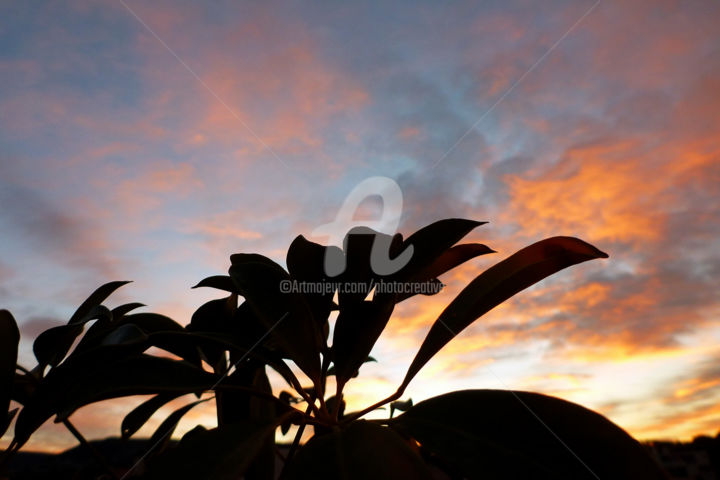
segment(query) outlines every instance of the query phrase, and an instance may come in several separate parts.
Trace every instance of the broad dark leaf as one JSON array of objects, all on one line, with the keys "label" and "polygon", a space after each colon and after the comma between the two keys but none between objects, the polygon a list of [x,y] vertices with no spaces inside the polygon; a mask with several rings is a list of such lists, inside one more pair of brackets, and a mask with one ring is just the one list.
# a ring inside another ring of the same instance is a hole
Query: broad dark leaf
[{"label": "broad dark leaf", "polygon": [[175,398],[179,397],[182,393],[166,393],[156,395],[139,405],[124,417],[121,426],[121,438],[127,439],[137,432],[153,415],[157,410]]},{"label": "broad dark leaf", "polygon": [[493,390],[467,390],[449,393],[423,401],[391,421],[391,427],[417,440],[425,451],[435,456],[458,476],[473,479],[515,479],[580,480],[585,479],[642,480],[659,480],[667,478],[641,445],[620,428],[601,415],[578,405],[556,398],[529,392]]},{"label": "broad dark leaf", "polygon": [[366,360],[375,343],[387,324],[394,307],[394,298],[384,298],[378,295],[374,301],[362,301],[350,309],[342,309],[338,316],[333,335],[333,358],[334,372],[340,387],[356,375],[360,367]]},{"label": "broad dark leaf", "polygon": [[119,319],[130,312],[138,308],[144,307],[147,305],[137,302],[132,302],[134,303],[129,303],[121,305],[112,309],[111,311],[112,315],[112,319],[115,321]]},{"label": "broad dark leaf", "polygon": [[208,287],[217,289],[225,291],[232,293],[239,293],[237,288],[232,280],[230,276],[222,275],[214,275],[206,278],[202,280],[196,285],[192,287],[193,289],[203,287]]},{"label": "broad dark leaf", "polygon": [[[206,372],[184,361],[180,361],[146,355],[138,355],[113,362],[109,361],[102,351],[91,351],[66,362],[49,372],[18,416],[15,431],[15,439],[22,445],[37,428],[54,415],[65,418],[78,408],[91,403],[111,398],[133,395],[157,394],[166,392],[182,394],[200,392],[209,388],[217,382],[220,377]],[[103,347],[109,349],[118,347]]]},{"label": "broad dark leaf", "polygon": [[351,423],[345,430],[311,438],[299,451],[288,467],[284,480],[306,479],[327,480],[364,480],[431,479],[428,468],[418,454],[407,444],[405,440],[391,429],[361,420]]},{"label": "broad dark leaf", "polygon": [[[317,285],[329,285],[330,278],[327,274],[325,268],[325,262],[328,255],[342,256],[342,252],[339,248],[323,246],[309,241],[299,234],[291,244],[287,253],[286,262],[291,279],[301,282],[311,282]],[[304,293],[316,323],[321,331],[326,331],[327,320],[333,305],[334,290],[328,289],[327,291],[311,292]]]},{"label": "broad dark leaf", "polygon": [[412,277],[435,262],[443,253],[459,241],[475,228],[488,222],[483,222],[465,219],[452,218],[438,221],[424,227],[412,234],[403,242],[402,251],[411,246],[413,247],[411,262],[397,275],[401,278]]},{"label": "broad dark leaf", "polygon": [[466,287],[460,293],[446,308],[432,326],[412,363],[400,388],[401,392],[425,364],[447,343],[476,319],[517,293],[547,277],[569,266],[597,258],[607,258],[607,254],[580,239],[569,237],[552,237],[526,247],[493,266],[481,274]]},{"label": "broad dark leaf", "polygon": [[91,313],[94,308],[100,305],[118,288],[132,282],[128,281],[114,281],[103,285],[94,291],[78,308],[69,320],[68,324],[80,323],[85,321],[87,316]]},{"label": "broad dark leaf", "polygon": [[113,323],[120,322],[125,315],[134,310],[145,306],[144,304],[136,302],[121,305],[112,309],[109,316],[101,318],[90,327],[75,348],[74,353],[82,352],[93,346],[97,346],[99,343],[114,327]]},{"label": "broad dark leaf", "polygon": [[225,425],[210,430],[196,429],[185,435],[176,447],[168,450],[148,466],[148,472],[145,478],[151,479],[164,478],[179,480],[195,480],[199,479],[216,480],[235,480],[242,477],[254,459],[258,456],[266,440],[272,437],[276,427],[284,419],[280,418],[270,422],[244,422]]},{"label": "broad dark leaf", "polygon": [[199,400],[183,406],[172,412],[159,426],[151,436],[149,442],[153,453],[164,450],[182,417],[194,407],[211,399],[211,397],[205,399]]},{"label": "broad dark leaf", "polygon": [[[470,244],[463,244],[454,246],[445,251],[431,263],[425,267],[419,269],[414,275],[402,281],[419,283],[424,282],[435,282],[440,283],[436,278],[461,264],[479,256],[496,252],[483,244],[472,243]],[[398,294],[397,303],[415,295],[412,291]],[[433,289],[433,293],[439,293],[441,288]]]},{"label": "broad dark leaf", "polygon": [[64,358],[76,339],[83,331],[83,324],[70,324],[68,325],[62,325],[45,330],[36,338],[33,344],[33,351],[37,360],[40,365],[48,365],[57,366]]},{"label": "broad dark leaf", "polygon": [[124,324],[113,330],[104,337],[100,343],[101,346],[138,344],[146,342],[149,337],[142,329],[133,324]]},{"label": "broad dark leaf", "polygon": [[10,401],[13,395],[13,384],[14,382],[20,334],[16,321],[10,312],[6,310],[0,310],[0,437],[4,434],[12,418],[9,412]]},{"label": "broad dark leaf", "polygon": [[77,338],[84,331],[84,325],[89,321],[97,319],[99,325],[109,325],[112,318],[112,313],[108,308],[102,305],[95,305],[84,311],[84,315],[72,323],[48,329],[41,333],[35,340],[33,344],[33,351],[40,366],[50,365],[54,367],[61,363]]},{"label": "broad dark leaf", "polygon": [[292,386],[297,385],[297,381],[292,372],[288,366],[277,353],[268,350],[261,346],[249,344],[239,344],[235,343],[233,338],[228,338],[227,335],[210,332],[158,332],[150,335],[151,342],[155,343],[171,341],[177,343],[186,344],[188,349],[194,345],[208,345],[230,351],[232,358],[238,357],[246,359],[252,358],[269,366],[275,370]]},{"label": "broad dark leaf", "polygon": [[[237,309],[237,294],[232,294],[228,297],[209,301],[198,308],[193,314],[190,323],[186,329],[193,332],[211,332],[225,335],[229,335],[233,329],[237,328],[240,325],[235,325],[235,313]],[[208,363],[217,372],[223,372],[228,367],[224,352],[226,349],[203,342],[199,342],[200,349],[205,359]]]},{"label": "broad dark leaf", "polygon": [[[351,309],[365,299],[375,283],[381,280],[389,279],[396,272],[390,269],[390,265],[396,258],[402,245],[402,236],[398,234],[391,236],[366,227],[355,227],[348,232],[344,240],[344,249],[346,265],[345,271],[336,279],[348,286],[352,283],[352,288],[346,288],[338,292],[339,309]],[[378,256],[374,261],[373,255]]]},{"label": "broad dark leaf", "polygon": [[268,258],[254,254],[233,254],[231,258],[232,264],[229,273],[239,290],[278,345],[315,383],[319,382],[320,370],[319,353],[323,342],[309,307],[301,295],[294,293],[281,293],[281,282],[290,280],[289,274],[280,266]]}]

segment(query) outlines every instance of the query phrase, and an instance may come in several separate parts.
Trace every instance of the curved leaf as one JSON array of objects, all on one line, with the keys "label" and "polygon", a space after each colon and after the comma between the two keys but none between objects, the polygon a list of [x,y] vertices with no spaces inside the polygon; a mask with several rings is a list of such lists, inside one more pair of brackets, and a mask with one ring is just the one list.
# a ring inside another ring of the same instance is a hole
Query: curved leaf
[{"label": "curved leaf", "polygon": [[118,288],[132,282],[130,281],[113,281],[103,285],[97,289],[81,304],[69,320],[68,324],[80,323],[86,321],[86,317],[90,314],[94,308],[100,305]]},{"label": "curved leaf", "polygon": [[[344,284],[354,284],[353,288],[338,290],[338,301],[340,309],[351,309],[363,301],[372,289],[373,285],[379,281],[392,277],[395,273],[390,274],[382,272],[375,272],[378,266],[373,264],[373,251],[378,248],[381,256],[384,261],[386,256],[391,263],[400,253],[402,245],[402,235],[398,234],[391,236],[366,227],[355,227],[348,232],[344,239],[344,250],[346,265],[345,269],[338,279]],[[390,265],[382,265],[385,262],[381,262],[382,269],[388,269]]]},{"label": "curved leaf", "polygon": [[193,408],[198,405],[212,399],[212,397],[199,400],[191,403],[179,408],[171,413],[160,425],[151,436],[149,442],[152,452],[162,451],[171,439],[172,435],[183,416]]},{"label": "curved leaf", "polygon": [[208,287],[217,289],[225,291],[232,293],[239,293],[237,288],[232,280],[231,276],[221,275],[214,275],[206,278],[202,280],[196,285],[192,287],[193,289],[203,287]]},{"label": "curved leaf", "polygon": [[289,274],[280,266],[266,257],[254,254],[235,254],[231,256],[232,263],[229,272],[240,293],[246,300],[280,347],[315,383],[319,382],[320,372],[320,361],[319,354],[322,341],[309,307],[301,295],[294,293],[281,293],[281,282],[290,280]]},{"label": "curved leaf", "polygon": [[379,300],[382,297],[376,296],[377,300],[360,302],[352,308],[341,310],[338,316],[333,334],[333,343],[332,347],[334,372],[340,389],[350,379],[357,375],[360,367],[366,361],[375,343],[387,324],[394,308],[394,299]]},{"label": "curved leaf", "polygon": [[609,256],[588,243],[573,237],[552,237],[526,247],[493,266],[481,274],[466,287],[460,293],[445,309],[432,326],[414,359],[399,390],[402,391],[425,364],[447,343],[476,319],[517,293],[547,277],[569,266],[597,258],[605,258]]},{"label": "curved leaf", "polygon": [[83,324],[70,324],[53,327],[44,331],[37,337],[33,343],[33,351],[39,365],[43,366],[48,365],[57,366],[64,359],[75,340],[83,331]]},{"label": "curved leaf", "polygon": [[125,440],[129,438],[139,430],[152,416],[158,409],[172,400],[182,395],[182,393],[165,393],[156,395],[139,405],[124,417],[121,426],[121,437]]},{"label": "curved leaf", "polygon": [[56,366],[64,359],[78,336],[83,332],[85,323],[98,318],[98,324],[107,326],[112,318],[112,312],[106,307],[102,305],[95,305],[86,310],[83,310],[84,314],[81,318],[65,325],[54,327],[44,331],[36,338],[33,344],[33,351],[38,361],[39,366],[43,367],[47,365]]},{"label": "curved leaf", "polygon": [[[442,253],[431,263],[404,281],[415,282],[429,282],[434,281],[439,283],[437,278],[452,269],[476,257],[487,254],[496,252],[485,245],[477,243],[454,245]],[[398,295],[397,303],[413,296],[413,293],[403,293]],[[442,288],[438,288],[435,292],[439,292]]]},{"label": "curved leaf", "polygon": [[113,321],[116,321],[125,315],[129,313],[129,312],[138,308],[144,307],[147,305],[137,302],[132,302],[134,303],[129,303],[121,305],[116,307],[111,310],[112,316]]},{"label": "curved leaf", "polygon": [[[311,282],[319,284],[330,279],[325,270],[325,260],[330,250],[334,250],[336,255],[343,255],[338,247],[325,246],[309,241],[299,234],[293,241],[288,249],[286,262],[291,278],[300,282]],[[323,291],[316,293],[304,293],[316,323],[320,329],[324,328],[333,305],[334,290],[332,291]]]},{"label": "curved leaf", "polygon": [[145,332],[135,325],[131,324],[125,324],[117,328],[104,337],[100,343],[101,346],[116,345],[125,345],[142,343],[147,341],[149,337]]},{"label": "curved leaf", "polygon": [[[209,301],[199,307],[192,315],[191,320],[186,329],[192,332],[211,332],[226,335],[230,333],[237,325],[233,322],[237,308],[237,294],[232,294],[228,297]],[[200,349],[207,363],[217,372],[225,371],[228,367],[225,355],[225,348],[221,348],[215,345],[211,345],[204,342],[198,342]]]},{"label": "curved leaf", "polygon": [[[202,370],[186,362],[141,354],[109,363],[104,351],[94,351],[80,355],[50,371],[38,387],[18,416],[15,428],[15,440],[21,445],[29,438],[31,434],[53,415],[65,418],[80,407],[95,402],[111,398],[133,395],[155,394],[168,392],[184,394],[203,391],[216,384],[220,377]],[[119,347],[103,347],[109,349]]]},{"label": "curved leaf", "polygon": [[428,468],[418,454],[396,433],[392,429],[367,422],[363,420],[350,423],[345,430],[311,438],[299,451],[288,466],[284,480],[304,479],[331,480],[339,479],[352,480],[395,480],[399,478],[416,479],[432,479]]},{"label": "curved leaf", "polygon": [[409,236],[403,243],[402,250],[412,246],[413,252],[410,263],[399,274],[404,278],[413,275],[426,268],[434,262],[447,250],[454,245],[474,229],[487,223],[473,220],[453,218],[438,221],[424,227]]},{"label": "curved leaf", "polygon": [[391,427],[417,440],[425,451],[435,456],[458,476],[473,479],[504,478],[526,478],[554,480],[610,479],[619,480],[655,480],[666,479],[665,475],[640,444],[620,428],[601,415],[578,405],[556,398],[535,393],[497,390],[465,390],[438,396],[419,403],[391,421]]},{"label": "curved leaf", "polygon": [[9,409],[13,391],[20,333],[16,321],[10,312],[6,310],[0,310],[0,437],[5,433],[12,419]]}]

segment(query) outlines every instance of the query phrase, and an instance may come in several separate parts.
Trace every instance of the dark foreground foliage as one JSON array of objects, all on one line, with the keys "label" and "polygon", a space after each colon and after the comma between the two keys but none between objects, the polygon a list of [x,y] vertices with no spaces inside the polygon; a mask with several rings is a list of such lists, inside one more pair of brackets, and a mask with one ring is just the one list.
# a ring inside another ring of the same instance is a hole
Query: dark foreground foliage
[{"label": "dark foreground foliage", "polygon": [[[110,476],[186,479],[337,479],[457,478],[484,479],[661,479],[666,477],[644,448],[624,431],[599,414],[560,399],[529,392],[493,390],[464,390],[441,395],[413,405],[411,401],[399,401],[409,383],[433,356],[476,319],[525,288],[569,266],[608,255],[575,237],[553,237],[530,245],[484,271],[453,299],[433,324],[396,392],[359,411],[346,412],[342,390],[356,377],[397,305],[413,294],[381,291],[376,286],[392,282],[399,284],[439,283],[438,277],[472,258],[494,252],[482,244],[456,244],[482,222],[451,218],[430,224],[405,239],[399,234],[391,237],[365,228],[349,231],[342,249],[319,245],[299,236],[289,245],[286,268],[258,254],[233,254],[228,274],[206,278],[196,286],[217,289],[223,296],[199,307],[185,328],[165,315],[133,312],[143,304],[133,303],[109,309],[102,303],[125,282],[111,282],[96,289],[65,324],[40,334],[32,345],[38,364],[31,371],[16,364],[19,333],[11,313],[0,310],[0,434],[15,420],[13,441],[1,460],[5,462],[50,418],[62,423],[84,442],[68,418],[77,410],[93,402],[131,395],[154,395],[123,418],[121,438],[130,439],[162,406],[181,396],[194,393],[199,399],[175,411],[161,424],[135,468]],[[195,427],[176,443],[168,440],[183,415],[201,402],[215,401],[218,428]],[[373,241],[386,246],[392,259],[412,245],[412,259],[397,272],[376,274],[371,257]],[[280,285],[289,281],[362,285],[360,290],[283,293]],[[281,452],[275,443],[275,431],[287,432],[293,425],[298,430],[293,445]],[[269,384],[268,368],[280,374],[288,388],[275,396]],[[328,276],[325,260],[344,258],[346,268],[338,276]],[[364,415],[388,404],[391,417],[381,420],[365,420]],[[315,434],[302,447],[298,440],[309,425]],[[330,316],[337,313],[331,339]],[[169,354],[148,354],[151,347]]]}]

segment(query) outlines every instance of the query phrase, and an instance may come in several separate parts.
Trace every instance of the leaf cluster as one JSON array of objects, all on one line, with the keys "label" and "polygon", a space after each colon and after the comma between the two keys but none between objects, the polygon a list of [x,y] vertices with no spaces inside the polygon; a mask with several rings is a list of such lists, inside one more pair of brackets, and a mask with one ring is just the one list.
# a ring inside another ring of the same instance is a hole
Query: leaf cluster
[{"label": "leaf cluster", "polygon": [[[17,365],[18,327],[10,312],[0,310],[0,433],[4,433],[15,419],[13,439],[4,459],[22,447],[36,430],[51,418],[72,428],[69,418],[77,410],[96,401],[135,395],[153,395],[126,415],[121,425],[122,438],[130,438],[168,403],[191,393],[198,398],[171,413],[154,432],[140,467],[126,474],[150,478],[203,479],[286,479],[447,478],[660,479],[666,477],[634,439],[601,415],[560,399],[526,391],[470,390],[452,392],[417,403],[400,400],[410,382],[438,351],[478,318],[522,290],[569,266],[608,256],[585,241],[569,237],[551,237],[524,248],[481,273],[450,302],[431,327],[395,393],[357,411],[345,412],[344,388],[359,374],[397,305],[414,295],[372,290],[382,282],[440,283],[439,277],[459,265],[494,251],[479,243],[457,243],[483,222],[448,218],[431,224],[404,238],[399,234],[390,236],[364,228],[350,230],[341,248],[321,245],[298,236],[287,249],[286,269],[262,254],[232,254],[227,275],[210,276],[194,286],[219,290],[221,296],[199,307],[186,326],[158,313],[135,313],[142,304],[130,303],[111,309],[103,305],[108,297],[127,282],[109,282],[93,292],[64,325],[48,329],[36,338],[32,347],[38,364],[31,371]],[[194,407],[212,399],[217,410],[217,428],[195,427],[174,446],[168,441],[182,417]],[[372,269],[371,254],[374,243],[386,246],[391,259],[412,246],[412,259],[398,272],[378,274]],[[284,281],[362,285],[360,290],[285,293],[280,286]],[[296,433],[292,446],[284,454],[274,442],[277,429],[286,434],[294,426]],[[344,258],[346,269],[337,277],[326,274],[325,263],[327,258]],[[268,372],[273,369],[288,385],[278,393],[271,388]],[[389,404],[390,417],[368,421],[364,415]],[[299,441],[306,428],[312,426],[314,435],[302,446]],[[281,471],[274,470],[280,455]]]}]

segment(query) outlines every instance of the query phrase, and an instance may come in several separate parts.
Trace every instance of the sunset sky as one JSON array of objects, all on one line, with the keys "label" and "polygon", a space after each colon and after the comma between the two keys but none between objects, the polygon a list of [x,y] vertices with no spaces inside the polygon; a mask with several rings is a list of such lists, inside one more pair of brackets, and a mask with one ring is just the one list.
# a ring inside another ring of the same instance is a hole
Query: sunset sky
[{"label": "sunset sky", "polygon": [[[4,2],[0,8],[0,307],[11,310],[21,325],[21,364],[33,367],[32,341],[43,329],[63,323],[91,291],[109,280],[135,280],[110,298],[108,306],[137,300],[185,325],[196,307],[219,294],[189,288],[206,276],[226,273],[232,252],[260,252],[283,264],[287,247],[298,233],[323,243],[310,232],[334,219],[347,193],[368,176],[388,176],[399,184],[405,201],[399,231],[406,235],[434,220],[453,216],[490,221],[469,236],[497,250],[442,278],[448,287],[440,294],[401,304],[373,353],[380,363],[363,366],[361,378],[348,386],[350,409],[368,405],[396,390],[430,324],[463,286],[488,266],[528,244],[554,234],[578,236],[609,253],[611,258],[575,266],[523,293],[473,324],[432,360],[406,391],[415,401],[458,388],[527,389],[566,398],[603,413],[637,437],[684,439],[720,431],[720,18],[719,1],[526,1],[365,3],[355,2],[158,2],[108,1]],[[96,404],[73,415],[73,422],[92,439],[119,434],[120,419],[139,398]],[[62,450],[77,443],[64,429],[48,423],[25,449]],[[181,430],[214,420],[212,405],[194,410]],[[369,199],[359,213],[361,219],[378,219],[382,205]],[[151,433],[163,415],[141,432]]]}]

